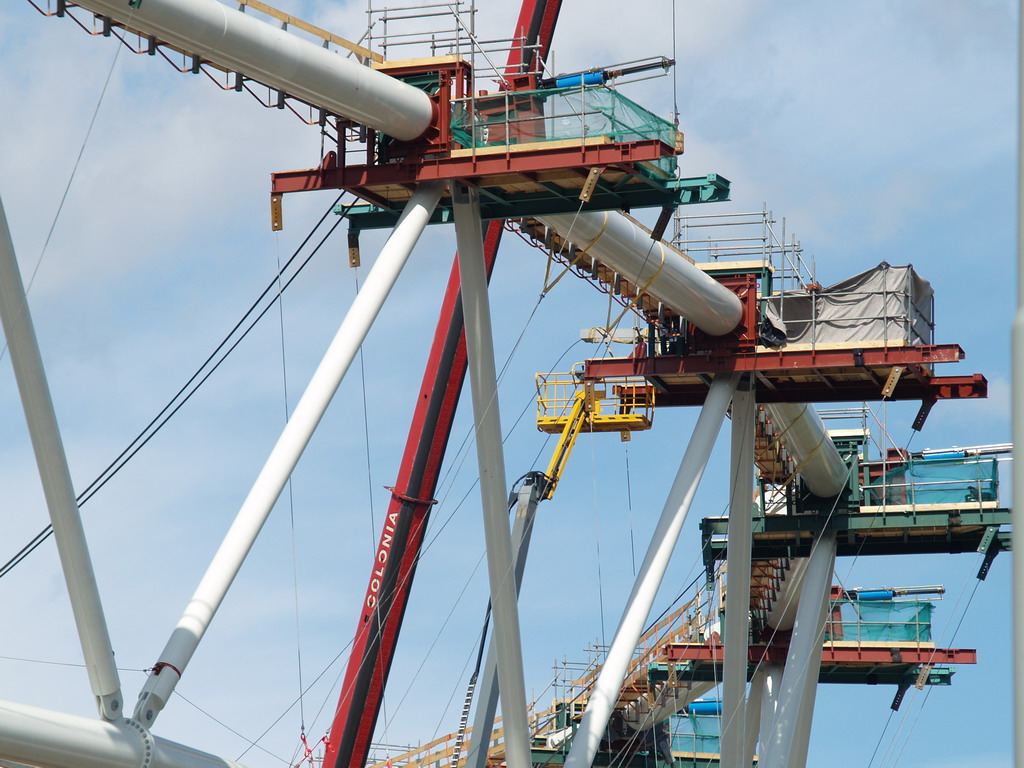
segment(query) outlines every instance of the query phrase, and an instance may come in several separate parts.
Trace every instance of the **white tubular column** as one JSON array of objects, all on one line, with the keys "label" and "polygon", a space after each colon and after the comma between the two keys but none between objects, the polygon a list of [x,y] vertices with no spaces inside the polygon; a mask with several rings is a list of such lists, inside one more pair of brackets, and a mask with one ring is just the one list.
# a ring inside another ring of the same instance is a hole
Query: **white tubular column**
[{"label": "white tubular column", "polygon": [[784,666],[780,664],[762,662],[761,667],[764,671],[762,691],[762,698],[759,740],[761,744],[760,756],[763,761],[767,742],[769,741],[774,728],[775,717],[778,709],[779,692],[782,682]]},{"label": "white tubular column", "polygon": [[824,625],[835,559],[836,543],[834,534],[826,533],[816,543],[809,558],[778,699],[777,711],[770,734],[763,734],[763,745],[760,765],[764,768],[802,768],[808,745],[800,739],[808,739],[820,666]]},{"label": "white tubular column", "polygon": [[453,181],[452,194],[465,324],[468,362],[474,417],[493,621],[492,639],[495,646],[508,768],[529,768],[531,761],[520,631],[506,499],[506,485],[491,323],[484,259],[478,192]]},{"label": "white tubular column", "polygon": [[133,9],[127,0],[82,0],[76,4],[96,14],[108,17],[230,70],[245,75],[327,111],[343,116],[402,140],[411,140],[421,135],[433,121],[433,106],[428,96],[421,90],[327,50],[316,44],[212,0],[143,0]]},{"label": "white tubular column", "polygon": [[198,751],[177,743],[152,736],[138,726],[122,719],[119,723],[99,721],[9,702],[0,702],[0,760],[27,764],[39,768],[138,768],[143,765],[152,768],[243,768],[240,764]]},{"label": "white tubular column", "polygon": [[591,768],[627,672],[629,664],[663,578],[682,527],[710,455],[738,380],[736,375],[716,377],[711,386],[664,507],[607,656],[594,686],[586,709],[565,762],[565,768]]},{"label": "white tubular column", "polygon": [[750,688],[746,704],[744,735],[745,744],[742,764],[745,768],[752,765],[756,750],[756,746],[759,736],[760,723],[765,681],[768,671],[763,663],[757,669],[750,682]]},{"label": "white tubular column", "polygon": [[102,717],[111,720],[123,717],[123,701],[111,643],[58,425],[26,296],[3,206],[0,200],[0,314],[39,472],[92,691]]},{"label": "white tubular column", "polygon": [[620,212],[581,212],[577,215],[556,215],[540,217],[541,221],[601,262],[641,287],[650,284],[646,291],[677,311],[711,336],[732,332],[741,318],[742,306],[738,297],[662,241],[653,242],[649,234]]},{"label": "white tubular column", "polygon": [[749,603],[751,575],[752,499],[754,450],[755,402],[751,378],[747,374],[737,388],[732,400],[732,465],[730,473],[731,490],[728,535],[726,586],[727,596],[724,621],[724,640],[723,701],[720,760],[722,768],[740,768],[745,750],[746,694],[750,618]]},{"label": "white tubular column", "polygon": [[[482,682],[477,695],[477,706],[472,728],[473,737],[465,764],[466,768],[484,768],[497,707],[499,690],[496,649],[493,641],[488,647],[482,675]],[[517,508],[512,533],[515,563],[515,586],[517,599],[520,591],[541,489],[539,480],[535,478],[523,484],[519,492]]]},{"label": "white tubular column", "polygon": [[278,440],[177,625],[140,694],[133,717],[149,729],[169,698],[278,498],[428,221],[443,191],[442,183],[421,184],[408,203],[390,237],[378,257]]},{"label": "white tubular column", "polygon": [[848,481],[849,469],[829,437],[822,421],[813,406],[806,404],[776,403],[765,406],[780,434],[783,442],[791,453],[808,488],[815,496],[826,497],[834,496],[842,491]]}]

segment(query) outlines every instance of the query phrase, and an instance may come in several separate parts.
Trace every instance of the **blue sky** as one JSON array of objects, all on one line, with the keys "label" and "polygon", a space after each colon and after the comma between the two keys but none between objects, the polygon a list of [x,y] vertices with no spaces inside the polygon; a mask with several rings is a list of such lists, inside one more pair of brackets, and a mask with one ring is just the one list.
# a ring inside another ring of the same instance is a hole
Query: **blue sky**
[{"label": "blue sky", "polygon": [[[773,210],[815,258],[820,283],[832,283],[881,262],[912,263],[936,288],[937,341],[961,343],[969,357],[947,373],[985,372],[991,384],[987,402],[940,403],[912,448],[1007,442],[1013,258],[1016,12],[1011,2],[869,2],[842,6],[804,1],[778,6],[723,0],[676,3],[676,76],[632,85],[628,95],[664,115],[672,110],[674,82],[686,139],[683,175],[717,172],[733,181],[733,200],[715,210]],[[115,54],[114,42],[87,36],[66,20],[44,19],[24,1],[0,8],[0,188],[24,273],[34,269],[112,65],[96,121],[32,288],[31,302],[76,485],[82,489],[155,413],[234,323],[334,197],[311,194],[286,199],[284,232],[270,233],[267,199],[271,171],[316,165],[321,149],[315,128],[150,58]],[[354,368],[294,476],[293,507],[280,502],[179,689],[188,700],[251,740],[272,724],[297,695],[297,638],[305,684],[327,670],[302,703],[307,729],[322,734],[344,657],[330,665],[351,638],[379,523],[395,474],[455,241],[452,230],[428,230],[363,350],[365,392]],[[128,670],[151,666],[278,433],[284,417],[281,327],[273,311],[169,426],[84,510],[119,663]],[[641,558],[696,413],[664,411],[628,447],[630,494],[625,484],[625,448],[612,437],[580,440],[555,499],[542,507],[522,599],[528,692],[549,701],[552,660],[584,658],[583,645],[611,635],[632,580],[629,540]],[[473,452],[463,411],[455,428],[435,526],[451,516],[422,561],[377,739],[408,745],[454,729],[487,593],[484,570]],[[882,741],[874,766],[1010,765],[1009,557],[1003,554],[979,589],[953,642],[940,632],[939,643],[979,649],[979,665],[959,670],[952,688],[907,699]],[[603,323],[607,306],[592,288],[565,280],[536,309],[544,265],[536,253],[507,236],[492,286],[499,362],[526,328],[502,384],[502,421],[508,430],[532,398],[534,372],[567,366],[591,353],[575,340],[580,328]],[[93,711],[83,670],[11,659],[75,663],[80,656],[52,545],[0,581],[0,697],[89,715]],[[567,2],[556,33],[554,68],[561,72],[674,52],[670,1]],[[289,403],[294,404],[353,296],[355,281],[339,231],[285,295],[283,316]],[[7,359],[0,364],[0,560],[47,522]],[[821,688],[810,764],[866,766],[888,716],[892,689]],[[837,572],[849,586],[946,583],[949,593],[936,612],[936,627],[955,626],[973,585],[976,557],[839,560]],[[656,610],[698,574],[697,517],[725,511],[727,440],[720,440]],[[181,699],[163,713],[156,733],[229,757],[242,753],[246,742]],[[366,26],[363,3],[278,1],[279,6],[352,39]],[[529,409],[506,443],[508,479],[546,463],[552,445],[532,429]],[[292,757],[301,721],[295,707],[242,760],[252,766],[276,766]],[[480,36],[506,36],[515,15],[511,5],[479,12]],[[885,413],[893,439],[905,444],[915,407],[893,405]],[[131,701],[144,675],[127,670],[121,680]],[[363,236],[364,265],[381,241]]]}]

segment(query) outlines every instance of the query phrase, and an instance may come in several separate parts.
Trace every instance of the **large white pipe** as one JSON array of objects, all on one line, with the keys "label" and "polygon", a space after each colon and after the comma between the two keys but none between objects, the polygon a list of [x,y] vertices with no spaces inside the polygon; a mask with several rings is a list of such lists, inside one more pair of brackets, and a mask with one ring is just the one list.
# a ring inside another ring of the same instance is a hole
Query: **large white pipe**
[{"label": "large white pipe", "polygon": [[531,768],[530,736],[527,718],[524,674],[516,589],[513,574],[512,542],[508,524],[507,493],[494,357],[493,338],[485,268],[478,192],[453,183],[452,191],[466,337],[468,366],[473,409],[493,622],[492,637],[496,652],[507,764],[510,768]]},{"label": "large white pipe", "polygon": [[123,717],[123,701],[111,643],[50,392],[3,205],[0,199],[0,316],[36,460],[91,687],[101,715],[111,720]]},{"label": "large white pipe", "polygon": [[762,733],[762,751],[760,765],[764,768],[801,768],[800,755],[806,756],[806,743],[801,742],[809,733],[821,660],[823,632],[836,552],[835,534],[825,534],[817,541],[809,559],[778,698],[777,709],[770,733]]},{"label": "large white pipe", "polygon": [[724,620],[724,645],[720,768],[741,768],[745,751],[746,703],[745,695],[747,679],[750,615],[749,601],[751,580],[752,512],[751,492],[753,487],[755,412],[755,399],[749,377],[738,386],[733,398],[732,409],[730,496],[726,574],[727,599]]},{"label": "large white pipe", "polygon": [[812,406],[804,404],[776,403],[765,406],[774,424],[811,493],[820,497],[832,497],[841,492],[846,485],[849,475],[849,469],[830,438],[821,419]]},{"label": "large white pipe", "polygon": [[713,447],[738,380],[737,375],[716,377],[711,386],[664,507],[607,656],[591,692],[587,706],[565,762],[565,768],[591,768],[593,761],[615,705],[631,659],[646,622]]},{"label": "large white pipe", "polygon": [[231,526],[141,692],[134,717],[149,729],[165,705],[208,627],[340,384],[429,219],[444,189],[443,183],[420,184],[408,203],[349,310]]},{"label": "large white pipe", "polygon": [[212,0],[143,0],[133,8],[127,0],[76,0],[76,4],[96,14],[108,17],[227,69],[240,73],[309,103],[402,140],[411,140],[421,135],[433,121],[433,104],[423,91],[264,22]]},{"label": "large white pipe", "polygon": [[651,240],[650,234],[619,212],[581,212],[577,214],[564,214],[541,217],[543,223],[640,288],[647,286],[647,292],[711,335],[723,335],[733,330],[741,319],[742,305],[737,296],[662,242]]},{"label": "large white pipe", "polygon": [[759,727],[760,757],[764,757],[765,746],[772,731],[778,709],[779,693],[784,673],[784,664],[762,662],[759,668],[764,670],[764,675],[762,681],[762,694]]},{"label": "large white pipe", "polygon": [[243,768],[240,764],[198,751],[177,743],[156,737],[123,719],[116,723],[91,719],[9,702],[0,702],[0,760],[27,764],[39,768],[138,768],[143,765],[152,768]]},{"label": "large white pipe", "polygon": [[743,761],[743,766],[752,766],[755,754],[757,742],[759,737],[763,696],[768,672],[767,665],[760,663],[751,679],[747,701],[744,734],[745,743]]}]

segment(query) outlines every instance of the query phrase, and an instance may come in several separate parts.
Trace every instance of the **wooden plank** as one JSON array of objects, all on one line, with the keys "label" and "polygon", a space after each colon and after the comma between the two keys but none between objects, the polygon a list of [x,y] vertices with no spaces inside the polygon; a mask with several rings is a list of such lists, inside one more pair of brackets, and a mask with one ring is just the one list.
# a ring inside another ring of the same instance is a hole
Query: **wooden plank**
[{"label": "wooden plank", "polygon": [[383,58],[377,58],[371,64],[372,69],[385,70],[393,68],[430,66],[435,65],[439,66],[457,63],[463,61],[464,57],[460,55],[446,55],[437,57],[426,57],[403,59],[383,60]]},{"label": "wooden plank", "polygon": [[463,158],[481,155],[489,155],[537,151],[584,146],[594,146],[612,144],[611,139],[605,135],[583,139],[571,139],[513,144],[452,150],[450,156],[454,158]]},{"label": "wooden plank", "polygon": [[239,6],[248,6],[259,12],[283,22],[352,52],[365,59],[375,62],[383,61],[382,55],[298,18],[266,4],[259,0],[238,0]]}]

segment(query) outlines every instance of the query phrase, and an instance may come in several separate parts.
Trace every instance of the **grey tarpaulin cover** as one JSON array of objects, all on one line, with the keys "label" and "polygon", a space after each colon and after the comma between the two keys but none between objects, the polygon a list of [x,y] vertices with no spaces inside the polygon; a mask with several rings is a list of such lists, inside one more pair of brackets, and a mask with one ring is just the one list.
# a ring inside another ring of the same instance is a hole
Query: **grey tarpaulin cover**
[{"label": "grey tarpaulin cover", "polygon": [[769,308],[783,321],[788,343],[827,343],[876,340],[914,344],[930,344],[932,339],[933,316],[933,291],[929,282],[920,277],[911,266],[892,266],[882,261],[880,265],[828,287],[815,290],[790,291],[768,298]]}]

